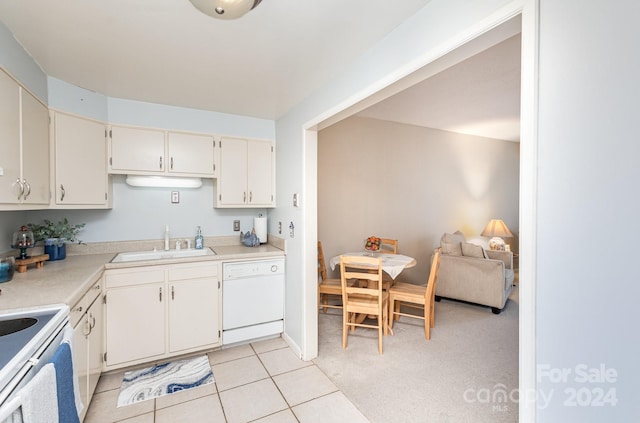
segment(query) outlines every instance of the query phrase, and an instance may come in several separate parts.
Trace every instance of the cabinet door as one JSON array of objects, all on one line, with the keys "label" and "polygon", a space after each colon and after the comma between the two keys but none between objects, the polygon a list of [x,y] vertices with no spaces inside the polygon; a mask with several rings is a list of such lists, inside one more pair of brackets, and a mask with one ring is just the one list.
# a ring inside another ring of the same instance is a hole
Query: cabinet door
[{"label": "cabinet door", "polygon": [[169,284],[170,293],[169,306],[169,349],[171,353],[218,343],[219,338],[218,311],[218,283],[216,275],[211,277],[188,280],[174,281]]},{"label": "cabinet door", "polygon": [[16,181],[21,177],[20,150],[20,110],[19,103],[20,89],[17,83],[8,75],[0,69],[0,203],[18,203],[20,191],[19,186]]},{"label": "cabinet door", "polygon": [[109,171],[113,173],[148,174],[164,173],[165,167],[164,131],[144,128],[136,128],[112,126],[110,130],[110,139],[111,151]]},{"label": "cabinet door", "polygon": [[232,138],[222,138],[220,146],[220,168],[218,182],[218,196],[217,203],[220,205],[245,205],[248,199],[247,186],[247,140]]},{"label": "cabinet door", "polygon": [[192,175],[198,175],[210,177],[214,177],[214,160],[215,142],[213,136],[170,132],[168,136],[169,167],[168,172],[173,174]]},{"label": "cabinet door", "polygon": [[[101,374],[103,361],[103,339],[104,333],[103,310],[103,305],[102,296],[99,296],[89,308],[87,314],[87,323],[90,330],[88,338],[88,357],[87,380],[88,400],[90,400],[94,392]],[[97,289],[100,289],[99,284]]]},{"label": "cabinet door", "polygon": [[[137,360],[151,358],[164,353],[165,341],[165,302],[164,283],[149,284],[126,286],[107,290],[106,299],[106,360],[108,366]],[[132,280],[135,280],[135,274],[131,274]]]},{"label": "cabinet door", "polygon": [[55,205],[107,205],[108,182],[106,164],[106,149],[105,124],[100,122],[56,112],[54,116],[55,184]]},{"label": "cabinet door", "polygon": [[248,141],[248,174],[247,181],[249,196],[248,203],[252,205],[271,205],[274,201],[273,191],[274,173],[274,159],[273,144],[270,142]]},{"label": "cabinet door", "polygon": [[50,200],[50,178],[49,165],[50,161],[49,150],[49,115],[47,107],[25,90],[21,88],[22,138],[22,177],[29,193],[22,202],[26,204],[41,204],[48,205]]},{"label": "cabinet door", "polygon": [[89,325],[87,313],[83,313],[83,316],[74,328],[73,337],[73,359],[77,374],[78,380],[78,385],[80,394],[80,398],[84,406],[83,413],[86,413],[89,403],[89,398],[87,386],[88,362],[88,341],[87,336],[89,332]]}]

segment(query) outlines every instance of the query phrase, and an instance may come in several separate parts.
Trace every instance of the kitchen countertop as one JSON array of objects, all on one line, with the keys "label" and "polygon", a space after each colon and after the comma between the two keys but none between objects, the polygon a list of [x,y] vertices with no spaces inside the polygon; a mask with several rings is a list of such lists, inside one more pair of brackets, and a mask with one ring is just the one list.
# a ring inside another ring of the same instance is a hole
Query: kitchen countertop
[{"label": "kitchen countertop", "polygon": [[265,244],[257,247],[247,247],[239,245],[220,245],[211,247],[217,254],[211,256],[114,263],[110,263],[117,253],[67,255],[67,259],[55,261],[46,261],[41,269],[30,266],[26,272],[22,273],[15,272],[12,281],[0,284],[0,312],[17,311],[21,309],[39,306],[64,303],[72,307],[101,276],[106,269],[126,268],[153,265],[182,263],[206,261],[228,261],[267,258],[277,256],[284,256],[285,252],[281,249],[269,244]]}]

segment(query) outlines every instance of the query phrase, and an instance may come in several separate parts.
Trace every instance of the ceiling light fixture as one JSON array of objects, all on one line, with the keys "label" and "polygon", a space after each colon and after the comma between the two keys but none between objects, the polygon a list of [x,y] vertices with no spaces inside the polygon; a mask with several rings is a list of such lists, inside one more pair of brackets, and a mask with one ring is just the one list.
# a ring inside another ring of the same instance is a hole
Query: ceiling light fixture
[{"label": "ceiling light fixture", "polygon": [[189,177],[177,177],[155,176],[133,175],[127,175],[125,182],[127,185],[135,187],[171,188],[198,188],[202,186],[202,182],[201,178]]},{"label": "ceiling light fixture", "polygon": [[261,0],[189,0],[200,11],[210,16],[222,19],[237,19],[256,7],[261,3]]}]

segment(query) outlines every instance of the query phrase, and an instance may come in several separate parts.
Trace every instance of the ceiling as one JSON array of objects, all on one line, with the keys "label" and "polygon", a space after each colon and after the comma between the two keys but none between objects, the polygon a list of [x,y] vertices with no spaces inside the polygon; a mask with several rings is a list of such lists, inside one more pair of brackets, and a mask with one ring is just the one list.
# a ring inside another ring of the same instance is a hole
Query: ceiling
[{"label": "ceiling", "polygon": [[[0,19],[47,75],[108,96],[276,120],[347,67],[356,58],[427,4],[430,0],[406,0],[391,2],[384,0],[265,0],[255,9],[238,20],[217,20],[201,13],[187,0],[64,0],[0,0]],[[468,133],[502,139],[517,140],[514,122],[519,121],[519,42],[513,41],[486,51],[362,112],[364,116]]]}]

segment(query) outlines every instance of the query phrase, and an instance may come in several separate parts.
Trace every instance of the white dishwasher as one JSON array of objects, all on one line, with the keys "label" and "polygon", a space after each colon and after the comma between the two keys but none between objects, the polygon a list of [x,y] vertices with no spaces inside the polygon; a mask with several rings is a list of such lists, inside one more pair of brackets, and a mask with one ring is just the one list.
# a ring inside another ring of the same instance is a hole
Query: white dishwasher
[{"label": "white dishwasher", "polygon": [[285,261],[283,257],[263,260],[223,263],[222,298],[222,344],[227,345],[282,333],[284,329],[284,303]]}]

